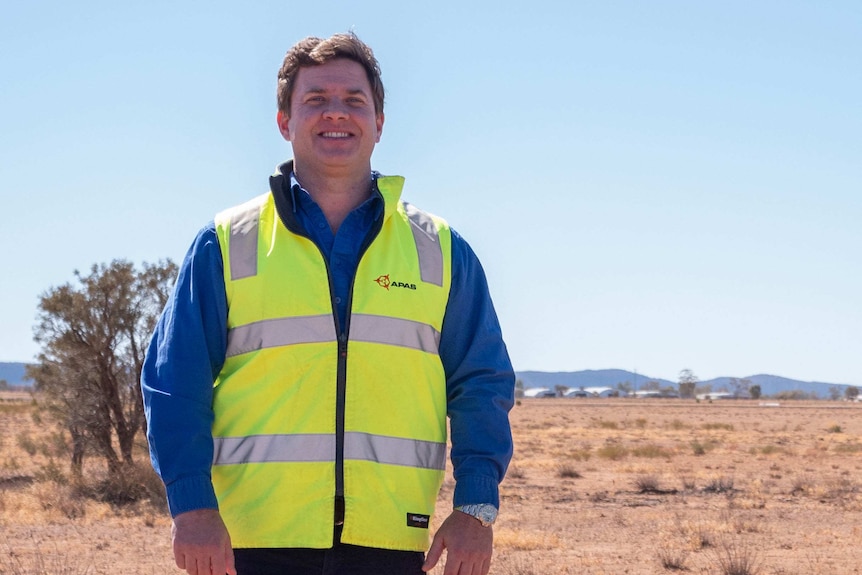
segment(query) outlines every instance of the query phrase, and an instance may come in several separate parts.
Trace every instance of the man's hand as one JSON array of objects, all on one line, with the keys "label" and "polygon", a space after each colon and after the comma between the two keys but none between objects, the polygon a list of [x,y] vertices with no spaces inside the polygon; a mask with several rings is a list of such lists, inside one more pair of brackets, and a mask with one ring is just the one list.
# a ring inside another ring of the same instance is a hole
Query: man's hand
[{"label": "man's hand", "polygon": [[174,518],[172,528],[173,547],[176,564],[180,569],[185,569],[189,575],[236,575],[233,552],[229,535],[218,511],[214,509],[200,509],[182,513]]},{"label": "man's hand", "polygon": [[446,563],[443,575],[488,575],[493,547],[493,526],[485,527],[475,518],[459,511],[453,511],[451,515],[444,521],[435,535],[422,568],[426,573],[435,567],[444,549],[448,550]]}]

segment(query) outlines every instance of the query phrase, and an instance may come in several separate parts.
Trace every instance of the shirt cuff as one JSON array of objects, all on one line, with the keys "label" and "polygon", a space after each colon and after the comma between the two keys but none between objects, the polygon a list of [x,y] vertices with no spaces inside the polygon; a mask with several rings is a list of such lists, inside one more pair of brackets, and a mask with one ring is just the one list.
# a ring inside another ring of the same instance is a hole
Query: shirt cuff
[{"label": "shirt cuff", "polygon": [[199,509],[218,509],[218,502],[211,481],[209,477],[192,477],[174,481],[166,487],[166,491],[169,509],[172,517],[188,511]]},{"label": "shirt cuff", "polygon": [[457,479],[454,494],[453,503],[453,507],[457,507],[470,504],[491,504],[499,509],[499,487],[496,480],[489,477],[477,475],[467,475]]}]

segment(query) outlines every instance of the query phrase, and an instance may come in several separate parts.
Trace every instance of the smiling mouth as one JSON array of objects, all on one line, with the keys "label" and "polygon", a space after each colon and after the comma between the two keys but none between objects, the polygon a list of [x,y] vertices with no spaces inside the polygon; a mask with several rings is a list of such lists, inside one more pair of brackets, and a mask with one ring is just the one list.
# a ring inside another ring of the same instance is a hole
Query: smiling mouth
[{"label": "smiling mouth", "polygon": [[348,138],[352,135],[347,132],[324,132],[320,135],[325,138],[332,138],[337,139]]}]

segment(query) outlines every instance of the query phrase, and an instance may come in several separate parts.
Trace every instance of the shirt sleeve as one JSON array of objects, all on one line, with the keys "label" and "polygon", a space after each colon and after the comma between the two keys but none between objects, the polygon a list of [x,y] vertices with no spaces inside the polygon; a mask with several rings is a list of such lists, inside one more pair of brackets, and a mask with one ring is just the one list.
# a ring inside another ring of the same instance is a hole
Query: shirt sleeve
[{"label": "shirt sleeve", "polygon": [[452,278],[449,298],[442,328],[439,351],[447,379],[447,396],[452,446],[451,453],[455,482],[454,505],[489,503],[499,507],[499,485],[505,474],[514,449],[508,415],[513,405],[515,377],[489,291],[485,274],[477,257],[466,241],[453,231],[452,236]]},{"label": "shirt sleeve", "polygon": [[196,509],[218,507],[211,480],[211,468],[213,456],[212,421],[213,383],[225,360],[227,306],[224,286],[222,258],[213,222],[200,231],[182,262],[173,292],[159,320],[149,345],[142,372],[142,390],[148,426],[147,433],[152,464],[165,484],[171,516]]}]

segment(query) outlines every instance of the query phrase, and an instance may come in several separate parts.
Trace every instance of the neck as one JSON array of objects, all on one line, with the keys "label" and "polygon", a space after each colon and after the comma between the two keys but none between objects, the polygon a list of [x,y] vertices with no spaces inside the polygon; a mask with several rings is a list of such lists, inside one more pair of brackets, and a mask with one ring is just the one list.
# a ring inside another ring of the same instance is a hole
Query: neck
[{"label": "neck", "polygon": [[337,233],[339,227],[348,214],[368,198],[371,190],[371,178],[370,171],[359,175],[331,176],[326,176],[298,170],[294,167],[295,175],[300,184],[321,208],[333,232]]}]

